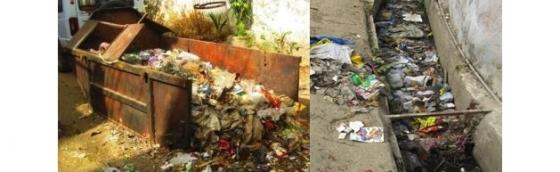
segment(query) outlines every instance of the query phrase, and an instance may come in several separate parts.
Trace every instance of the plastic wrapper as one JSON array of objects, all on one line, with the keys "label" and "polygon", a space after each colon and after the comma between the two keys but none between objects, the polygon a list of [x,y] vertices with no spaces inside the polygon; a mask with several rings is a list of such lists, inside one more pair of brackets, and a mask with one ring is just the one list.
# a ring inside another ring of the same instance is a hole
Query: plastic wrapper
[{"label": "plastic wrapper", "polygon": [[403,16],[403,20],[407,21],[416,22],[422,22],[422,19],[420,15],[418,14],[406,13],[401,16]]},{"label": "plastic wrapper", "polygon": [[358,131],[351,133],[350,134],[349,139],[353,141],[364,142],[370,143],[374,142],[378,143],[382,143],[384,140],[383,128],[379,127],[363,127],[358,130]]},{"label": "plastic wrapper", "polygon": [[425,36],[425,35],[424,31],[417,26],[416,25],[408,24],[400,24],[396,26],[389,27],[389,31],[393,33],[390,36],[394,38],[421,38]]},{"label": "plastic wrapper", "polygon": [[378,143],[382,143],[384,140],[383,128],[381,127],[365,127],[363,122],[361,121],[350,121],[352,122],[345,123],[341,123],[336,126],[335,129],[339,132],[338,139],[345,139],[347,135],[351,141],[355,141],[369,143],[375,142]]},{"label": "plastic wrapper", "polygon": [[312,48],[310,52],[310,58],[312,59],[316,58],[321,59],[333,59],[338,61],[342,63],[351,64],[352,64],[350,56],[351,56],[351,52],[353,51],[350,47],[333,43],[328,43],[324,44],[318,45]]}]

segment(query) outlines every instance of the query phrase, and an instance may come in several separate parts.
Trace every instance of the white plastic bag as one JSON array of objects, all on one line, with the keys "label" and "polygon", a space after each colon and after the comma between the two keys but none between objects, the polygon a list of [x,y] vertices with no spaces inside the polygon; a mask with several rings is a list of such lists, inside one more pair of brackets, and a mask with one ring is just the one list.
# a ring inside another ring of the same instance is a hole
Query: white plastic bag
[{"label": "white plastic bag", "polygon": [[333,59],[339,61],[343,63],[351,64],[351,58],[350,60],[351,53],[353,50],[349,46],[334,44],[336,43],[326,43],[312,48],[310,54],[310,58],[329,59]]}]

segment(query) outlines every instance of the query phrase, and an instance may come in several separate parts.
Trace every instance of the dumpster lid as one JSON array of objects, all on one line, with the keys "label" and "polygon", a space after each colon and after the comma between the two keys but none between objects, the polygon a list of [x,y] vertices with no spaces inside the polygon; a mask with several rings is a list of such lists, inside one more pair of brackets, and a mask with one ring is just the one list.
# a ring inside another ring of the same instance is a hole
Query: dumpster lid
[{"label": "dumpster lid", "polygon": [[104,52],[97,54],[98,57],[110,62],[118,60],[121,56],[127,49],[132,42],[144,27],[144,24],[133,24],[121,25],[102,21],[88,20],[83,26],[72,38],[66,47],[66,48],[70,49],[73,53],[85,55],[91,55],[96,53],[88,51],[90,50],[80,48],[80,45],[87,42],[88,37],[93,34],[96,29],[102,25],[119,28],[121,30],[111,42],[106,42],[110,44],[109,45]]},{"label": "dumpster lid", "polygon": [[74,50],[87,36],[88,35],[94,30],[99,22],[98,21],[90,20],[86,22],[71,39],[67,45],[66,44],[66,48],[71,49],[69,50]]}]

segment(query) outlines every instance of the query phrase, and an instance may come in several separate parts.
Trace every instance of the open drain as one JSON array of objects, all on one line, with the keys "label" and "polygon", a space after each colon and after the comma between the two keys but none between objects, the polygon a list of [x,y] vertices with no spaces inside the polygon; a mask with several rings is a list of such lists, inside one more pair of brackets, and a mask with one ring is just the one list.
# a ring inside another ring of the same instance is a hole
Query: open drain
[{"label": "open drain", "polygon": [[439,62],[432,36],[431,30],[422,1],[412,0],[388,0],[383,2],[377,13],[375,21],[380,51],[380,56],[385,65],[379,68],[385,75],[385,79],[389,85],[388,104],[390,112],[391,125],[398,145],[395,156],[402,171],[481,171],[472,154],[473,147],[472,134],[481,118],[480,114],[487,113],[487,111],[477,110],[455,111],[454,96],[450,87],[446,82],[445,72]]}]

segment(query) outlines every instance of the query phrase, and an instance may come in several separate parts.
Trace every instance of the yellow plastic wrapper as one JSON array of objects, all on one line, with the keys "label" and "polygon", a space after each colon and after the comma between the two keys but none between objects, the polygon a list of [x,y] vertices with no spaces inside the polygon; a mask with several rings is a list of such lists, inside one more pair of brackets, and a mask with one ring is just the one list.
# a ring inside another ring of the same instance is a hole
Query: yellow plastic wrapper
[{"label": "yellow plastic wrapper", "polygon": [[416,120],[419,124],[420,122],[420,127],[421,129],[424,128],[430,127],[435,125],[437,120],[437,118],[435,117],[428,117],[423,119],[421,118],[416,118]]},{"label": "yellow plastic wrapper", "polygon": [[363,59],[361,55],[355,51],[353,51],[351,56],[351,60],[353,65],[358,68],[361,68],[364,64]]}]

